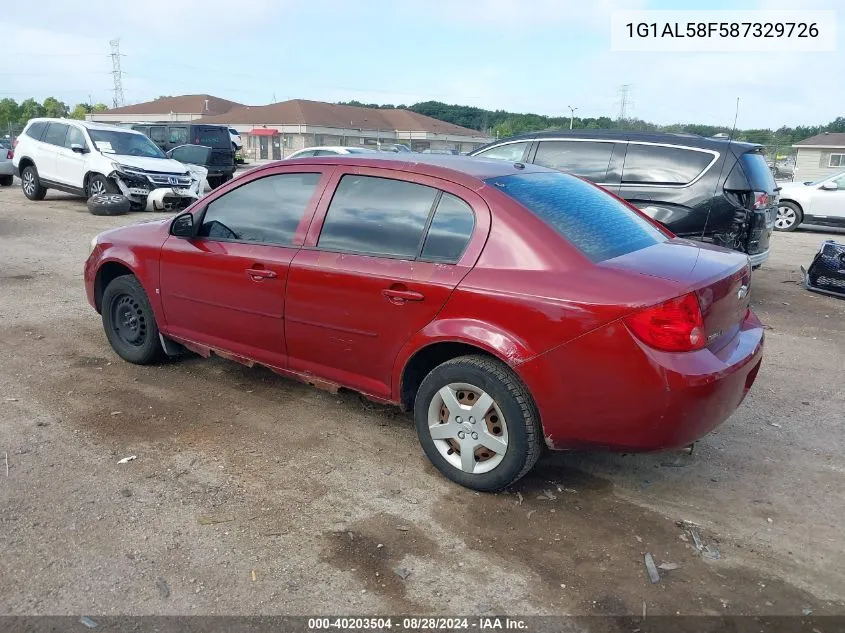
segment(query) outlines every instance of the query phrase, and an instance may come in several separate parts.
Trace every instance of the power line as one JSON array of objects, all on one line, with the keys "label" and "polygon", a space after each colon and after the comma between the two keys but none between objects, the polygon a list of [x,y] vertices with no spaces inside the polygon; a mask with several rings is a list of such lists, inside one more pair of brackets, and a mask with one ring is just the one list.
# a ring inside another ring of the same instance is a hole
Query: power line
[{"label": "power line", "polygon": [[112,65],[112,71],[114,88],[113,107],[117,108],[124,106],[124,96],[122,84],[122,75],[120,57],[119,38],[110,40]]}]

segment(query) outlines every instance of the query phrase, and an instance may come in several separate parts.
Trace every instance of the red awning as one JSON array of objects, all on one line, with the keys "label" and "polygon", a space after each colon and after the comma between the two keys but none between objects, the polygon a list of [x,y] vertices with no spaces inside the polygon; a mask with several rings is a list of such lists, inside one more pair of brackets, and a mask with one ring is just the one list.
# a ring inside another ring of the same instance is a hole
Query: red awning
[{"label": "red awning", "polygon": [[248,132],[248,134],[258,136],[271,136],[280,135],[279,129],[269,128],[254,128]]}]

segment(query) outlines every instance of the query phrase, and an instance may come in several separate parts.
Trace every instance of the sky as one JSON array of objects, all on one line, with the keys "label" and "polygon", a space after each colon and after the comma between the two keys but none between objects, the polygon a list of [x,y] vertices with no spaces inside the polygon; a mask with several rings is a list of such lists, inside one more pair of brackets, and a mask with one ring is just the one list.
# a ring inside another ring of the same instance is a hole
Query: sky
[{"label": "sky", "polygon": [[[840,0],[599,0],[237,0],[155,0],[135,1],[85,0],[84,6],[64,0],[39,0],[37,19],[33,19],[31,2],[7,3],[0,15],[4,46],[0,59],[0,98],[56,97],[71,105],[87,101],[113,103],[110,39],[120,38],[122,81],[126,103],[137,103],[163,95],[207,93],[254,106],[293,98],[407,104],[426,100],[568,117],[570,104],[579,116],[618,116],[621,85],[629,85],[627,115],[659,123],[691,122],[731,126],[739,96],[739,128],[824,124],[845,113],[845,88],[841,61],[845,56],[845,4]],[[619,53],[610,51],[610,12],[625,9],[792,9],[840,9],[837,14],[837,53]]]}]

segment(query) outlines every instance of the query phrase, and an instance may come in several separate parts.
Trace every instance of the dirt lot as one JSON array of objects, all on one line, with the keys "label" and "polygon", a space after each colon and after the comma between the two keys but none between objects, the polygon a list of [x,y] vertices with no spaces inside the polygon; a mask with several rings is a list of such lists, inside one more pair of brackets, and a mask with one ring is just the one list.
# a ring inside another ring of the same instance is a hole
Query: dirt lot
[{"label": "dirt lot", "polygon": [[[227,361],[192,357],[150,368],[129,365],[113,355],[83,291],[82,267],[92,235],[148,216],[93,217],[81,201],[51,191],[43,203],[31,203],[16,188],[0,188],[0,612],[18,614],[311,614],[316,613],[543,614],[641,614],[644,605],[653,614],[845,614],[845,328],[845,301],[809,293],[797,285],[799,264],[808,264],[824,234],[806,231],[775,236],[772,260],[753,277],[753,303],[769,331],[763,369],[746,402],[726,424],[699,443],[695,454],[613,455],[578,453],[545,455],[534,472],[510,491],[486,496],[454,486],[434,471],[419,448],[409,418],[349,394],[333,395]],[[698,522],[704,542],[719,547],[719,561],[698,556],[677,520]],[[643,553],[679,566],[651,585],[643,564]],[[121,466],[117,460],[132,454],[138,459]]]}]

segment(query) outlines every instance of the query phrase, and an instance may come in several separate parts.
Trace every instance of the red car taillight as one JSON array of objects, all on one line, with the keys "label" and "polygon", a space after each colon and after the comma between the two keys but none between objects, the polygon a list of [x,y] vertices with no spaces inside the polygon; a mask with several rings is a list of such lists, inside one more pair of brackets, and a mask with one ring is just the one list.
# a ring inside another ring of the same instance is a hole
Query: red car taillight
[{"label": "red car taillight", "polygon": [[12,160],[13,158],[13,151],[8,149],[6,158],[9,160]]},{"label": "red car taillight", "polygon": [[660,350],[674,352],[685,352],[703,349],[706,345],[706,338],[702,312],[697,298],[693,292],[685,295],[645,309],[624,318],[625,322],[634,334],[646,344]]}]

